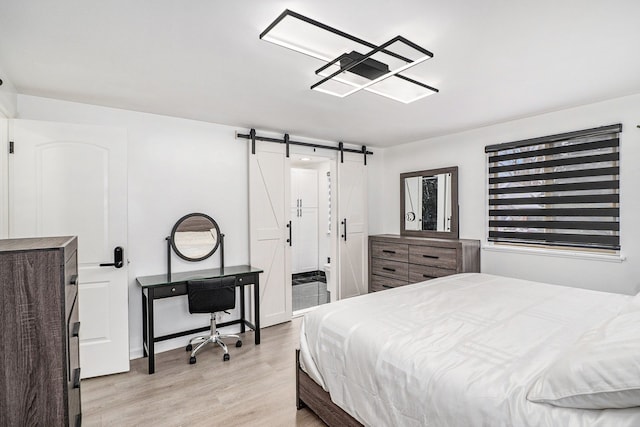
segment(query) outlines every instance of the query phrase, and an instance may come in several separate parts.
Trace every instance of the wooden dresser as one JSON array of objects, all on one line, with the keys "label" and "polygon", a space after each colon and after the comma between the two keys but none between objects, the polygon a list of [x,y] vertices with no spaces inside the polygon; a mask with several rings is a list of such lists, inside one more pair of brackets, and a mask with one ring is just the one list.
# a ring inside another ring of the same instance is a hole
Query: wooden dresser
[{"label": "wooden dresser", "polygon": [[375,235],[369,237],[369,292],[373,292],[414,283],[458,273],[480,271],[480,240],[424,238],[394,235]]},{"label": "wooden dresser", "polygon": [[77,239],[73,237],[54,237],[50,238],[15,239],[0,240],[0,321],[2,326],[0,336],[0,358],[2,362],[0,373],[0,426],[79,426],[81,422],[79,343],[77,252]]}]

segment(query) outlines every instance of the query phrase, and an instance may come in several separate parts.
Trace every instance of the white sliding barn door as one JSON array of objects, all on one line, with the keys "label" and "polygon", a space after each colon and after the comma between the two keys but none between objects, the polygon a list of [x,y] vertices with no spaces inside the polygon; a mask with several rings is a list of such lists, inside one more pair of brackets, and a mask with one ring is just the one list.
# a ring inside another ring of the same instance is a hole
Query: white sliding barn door
[{"label": "white sliding barn door", "polygon": [[[9,238],[78,235],[78,246],[80,339],[80,365],[83,378],[129,371],[128,302],[128,271],[126,258],[127,232],[127,158],[126,131],[119,129],[22,120],[11,120],[14,153],[9,156]],[[99,267],[100,263],[112,263],[116,245],[125,249],[124,267]]]},{"label": "white sliding barn door", "polygon": [[288,241],[290,233],[290,160],[285,155],[285,145],[267,143],[258,143],[254,155],[249,150],[249,198],[250,220],[250,264],[265,271],[260,277],[260,327],[265,327],[291,320],[292,314],[291,269],[291,248]]},{"label": "white sliding barn door", "polygon": [[338,217],[338,276],[339,280],[338,284],[339,298],[341,299],[368,293],[367,272],[367,237],[367,211],[366,194],[367,190],[366,169],[362,155],[348,153],[344,153],[344,163],[338,162]]}]

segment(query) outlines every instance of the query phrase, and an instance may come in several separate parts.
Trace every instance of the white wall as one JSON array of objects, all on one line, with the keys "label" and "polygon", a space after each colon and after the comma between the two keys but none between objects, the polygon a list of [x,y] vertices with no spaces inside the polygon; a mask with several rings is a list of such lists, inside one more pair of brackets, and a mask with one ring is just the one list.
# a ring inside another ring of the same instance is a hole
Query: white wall
[{"label": "white wall", "polygon": [[327,263],[327,258],[330,257],[330,236],[328,233],[329,228],[328,223],[328,197],[327,174],[330,170],[330,159],[325,162],[320,162],[307,165],[298,165],[297,168],[313,169],[317,171],[317,182],[318,186],[317,190],[318,200],[318,221],[317,225],[318,233],[318,269],[323,270],[324,263]]},{"label": "white wall", "polygon": [[[205,212],[216,220],[225,236],[225,264],[232,265],[248,263],[248,204],[247,141],[234,138],[237,128],[187,120],[28,96],[18,95],[19,118],[48,121],[119,126],[128,130],[128,247],[125,255],[131,262],[129,266],[129,302],[130,352],[133,357],[142,356],[141,295],[134,280],[138,276],[166,273],[166,238],[177,219],[190,212]],[[157,301],[155,306],[156,336],[183,329],[207,325],[208,315],[196,317],[188,314],[186,296]],[[173,271],[181,271],[215,267],[219,265],[219,257],[216,253],[213,258],[199,263],[187,263],[173,256]],[[157,343],[157,352],[184,345],[185,338]]]},{"label": "white wall", "polygon": [[[131,262],[129,266],[129,298],[130,352],[132,357],[140,357],[142,353],[141,301],[140,290],[135,282],[136,276],[166,273],[166,238],[176,220],[188,212],[205,212],[216,220],[225,236],[225,265],[244,264],[249,262],[248,215],[248,141],[234,138],[236,130],[247,130],[228,126],[23,95],[18,95],[18,118],[26,119],[122,127],[128,130],[128,240],[127,257]],[[155,301],[156,336],[207,324],[208,320],[189,315],[185,296]],[[173,256],[173,271],[185,271],[219,266],[219,258],[216,253],[212,259],[199,263],[187,263]],[[156,344],[156,351],[160,352],[185,345],[185,337]],[[292,146],[294,152],[314,154],[316,150]],[[291,137],[296,140],[337,145],[334,143]],[[330,158],[335,158],[335,151],[319,150]],[[258,132],[266,136],[282,136],[267,132]]]},{"label": "white wall", "polygon": [[0,87],[0,117],[11,118],[15,116],[17,109],[17,94],[15,88],[0,66],[0,79],[4,82]]},{"label": "white wall", "polygon": [[[316,168],[318,172],[318,236],[319,240],[318,261],[319,270],[323,271],[323,267],[327,262],[327,260],[330,256],[330,238],[328,221],[329,207],[329,196],[328,179],[327,175],[330,171],[330,164],[328,161],[318,164]],[[335,177],[332,177],[332,184]],[[331,189],[335,191],[335,187]]]},{"label": "white wall", "polygon": [[[621,251],[626,258],[625,262],[611,262],[591,259],[548,256],[539,254],[481,250],[481,272],[612,292],[632,294],[640,291],[640,225],[638,213],[640,208],[640,130],[635,126],[640,124],[640,95],[634,95],[509,122],[389,148],[383,152],[383,167],[377,169],[379,173],[373,176],[369,172],[369,190],[370,234],[399,233],[399,173],[458,165],[459,174],[460,238],[480,239],[484,247],[486,243],[486,161],[484,147],[488,145],[619,123],[624,124],[621,139]],[[384,192],[384,199],[378,196]]]}]

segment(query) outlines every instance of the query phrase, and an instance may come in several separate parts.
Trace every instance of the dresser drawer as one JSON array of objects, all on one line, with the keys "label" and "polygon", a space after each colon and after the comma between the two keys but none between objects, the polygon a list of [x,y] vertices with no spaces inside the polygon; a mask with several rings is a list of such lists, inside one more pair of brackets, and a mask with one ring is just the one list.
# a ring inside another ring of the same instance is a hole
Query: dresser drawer
[{"label": "dresser drawer", "polygon": [[436,267],[413,264],[409,265],[409,280],[411,283],[415,283],[424,281],[439,277],[451,275],[456,273],[456,270],[440,268]]},{"label": "dresser drawer", "polygon": [[257,283],[258,279],[258,275],[257,273],[255,274],[248,274],[240,276],[236,276],[237,285],[246,285],[253,284]]},{"label": "dresser drawer", "polygon": [[72,377],[74,369],[79,367],[79,339],[80,327],[79,316],[78,299],[77,297],[72,306],[71,312],[67,321],[67,377],[68,375],[67,382],[72,381]]},{"label": "dresser drawer", "polygon": [[384,259],[373,259],[372,264],[372,274],[386,277],[399,280],[408,281],[408,264],[403,262],[386,260]]},{"label": "dresser drawer", "polygon": [[431,246],[427,246],[409,245],[409,263],[457,270],[457,252],[455,248],[446,248]]},{"label": "dresser drawer", "polygon": [[79,336],[80,328],[78,302],[77,296],[72,307],[71,313],[67,322],[67,336],[68,340],[67,349],[67,399],[69,419],[69,425],[72,426],[76,418],[81,412],[81,393],[79,358]]},{"label": "dresser drawer", "polygon": [[406,285],[409,283],[403,280],[394,279],[382,276],[372,275],[371,280],[371,291],[374,292]]},{"label": "dresser drawer", "polygon": [[77,254],[74,252],[72,256],[66,261],[64,268],[64,275],[65,311],[65,315],[69,317],[70,310],[76,298],[78,290],[78,281]]},{"label": "dresser drawer", "polygon": [[459,273],[470,272],[480,272],[480,244],[479,240],[427,238],[411,237],[392,235],[380,235],[378,236],[369,236],[369,290],[373,292],[393,287],[401,286]]},{"label": "dresser drawer", "polygon": [[403,244],[380,242],[372,242],[372,247],[371,256],[375,258],[380,258],[384,259],[404,262],[408,261],[408,244]]},{"label": "dresser drawer", "polygon": [[158,299],[159,298],[171,297],[177,295],[183,295],[187,294],[187,283],[182,283],[180,284],[170,285],[155,287],[153,293],[154,291],[154,298]]}]

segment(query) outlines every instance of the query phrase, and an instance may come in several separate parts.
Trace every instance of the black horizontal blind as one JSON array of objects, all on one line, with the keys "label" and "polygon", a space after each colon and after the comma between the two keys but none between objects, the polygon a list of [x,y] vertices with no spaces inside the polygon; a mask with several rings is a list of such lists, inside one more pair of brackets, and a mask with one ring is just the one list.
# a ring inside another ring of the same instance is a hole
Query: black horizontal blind
[{"label": "black horizontal blind", "polygon": [[486,147],[489,170],[489,241],[616,250],[620,249],[619,226],[619,134],[621,130],[621,124],[545,137],[494,145]]}]

